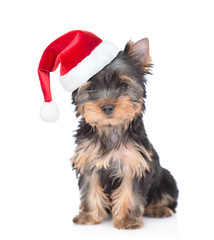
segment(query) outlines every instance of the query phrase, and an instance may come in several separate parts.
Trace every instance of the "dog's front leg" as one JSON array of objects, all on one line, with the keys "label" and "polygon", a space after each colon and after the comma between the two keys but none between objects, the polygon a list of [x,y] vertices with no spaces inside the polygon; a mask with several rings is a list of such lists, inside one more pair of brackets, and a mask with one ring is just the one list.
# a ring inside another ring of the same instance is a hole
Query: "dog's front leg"
[{"label": "dog's front leg", "polygon": [[102,186],[101,188],[101,183],[99,174],[94,170],[91,174],[87,173],[82,175],[81,176],[79,180],[79,184],[81,192],[81,198],[80,211],[78,215],[74,217],[73,222],[77,224],[86,224],[91,225],[98,224],[102,222],[104,218],[108,216],[106,209],[109,209],[109,200],[107,196],[104,192]]},{"label": "dog's front leg", "polygon": [[134,191],[133,186],[133,179],[129,172],[128,172],[124,174],[124,175],[120,186],[115,190],[111,196],[112,202],[112,212],[114,224],[115,227],[119,229],[134,229],[138,228],[143,227],[143,217],[142,219],[144,209],[143,202],[141,198],[142,197],[138,195],[138,193]]}]

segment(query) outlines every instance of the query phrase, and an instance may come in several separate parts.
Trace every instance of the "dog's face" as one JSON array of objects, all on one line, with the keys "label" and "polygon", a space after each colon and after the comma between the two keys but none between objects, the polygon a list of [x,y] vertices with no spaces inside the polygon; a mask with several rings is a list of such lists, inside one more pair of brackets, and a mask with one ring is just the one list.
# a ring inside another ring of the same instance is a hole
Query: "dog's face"
[{"label": "dog's face", "polygon": [[148,72],[148,67],[150,63],[148,39],[143,39],[133,45],[130,41],[126,46],[124,51],[120,52],[116,58],[108,65],[105,68],[95,75],[87,82],[81,86],[72,94],[73,102],[76,106],[77,116],[81,115],[84,120],[93,127],[102,128],[102,127],[121,126],[125,126],[131,122],[139,115],[142,115],[142,111],[144,110],[144,98],[146,97],[145,86],[145,81],[144,74]]}]

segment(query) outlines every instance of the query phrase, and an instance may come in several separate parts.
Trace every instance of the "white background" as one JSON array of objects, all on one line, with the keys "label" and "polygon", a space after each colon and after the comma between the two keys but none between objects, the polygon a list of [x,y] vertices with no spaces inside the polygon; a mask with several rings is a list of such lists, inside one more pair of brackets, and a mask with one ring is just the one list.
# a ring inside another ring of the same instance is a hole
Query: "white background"
[{"label": "white background", "polygon": [[[1,70],[0,93],[0,141],[0,240],[31,239],[57,239],[64,240],[82,237],[86,239],[107,238],[145,238],[149,236],[155,238],[183,238],[196,236],[213,239],[213,160],[214,119],[213,108],[214,77],[213,73],[214,41],[213,26],[214,20],[213,1],[169,1],[135,0],[81,1],[51,0],[35,1],[14,0],[0,2],[0,23],[1,27],[0,48],[0,66]],[[74,147],[73,132],[78,124],[70,102],[70,93],[65,92],[58,81],[59,70],[51,74],[51,83],[53,99],[58,103],[61,113],[59,121],[53,124],[44,123],[39,117],[39,108],[43,98],[37,74],[37,68],[44,49],[56,38],[69,31],[79,29],[91,31],[103,39],[113,41],[121,50],[129,39],[136,41],[144,37],[149,37],[151,55],[154,63],[153,74],[149,79],[147,86],[147,109],[144,118],[148,135],[159,154],[162,165],[170,170],[177,180],[180,191],[177,213],[174,217],[166,219],[155,219],[145,218],[145,225],[143,229],[128,231],[114,229],[110,218],[99,226],[75,226],[72,222],[73,216],[78,212],[79,194],[75,174],[71,168],[69,160],[73,153]]]}]

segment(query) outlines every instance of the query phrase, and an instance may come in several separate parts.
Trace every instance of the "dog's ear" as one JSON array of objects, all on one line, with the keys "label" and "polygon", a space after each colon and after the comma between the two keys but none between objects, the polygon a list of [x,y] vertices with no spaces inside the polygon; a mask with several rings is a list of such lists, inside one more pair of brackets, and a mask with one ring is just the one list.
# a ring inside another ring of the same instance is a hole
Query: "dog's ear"
[{"label": "dog's ear", "polygon": [[130,40],[127,44],[125,48],[124,52],[128,53],[130,56],[137,57],[140,62],[142,66],[143,67],[144,67],[148,66],[151,62],[151,58],[149,54],[149,40],[148,38],[144,38],[135,43],[132,43]]},{"label": "dog's ear", "polygon": [[151,60],[149,53],[149,39],[147,38],[142,38],[144,39],[140,40],[137,42],[133,44],[133,48],[134,54],[136,54],[140,61],[143,66],[147,66],[146,65],[150,64]]}]

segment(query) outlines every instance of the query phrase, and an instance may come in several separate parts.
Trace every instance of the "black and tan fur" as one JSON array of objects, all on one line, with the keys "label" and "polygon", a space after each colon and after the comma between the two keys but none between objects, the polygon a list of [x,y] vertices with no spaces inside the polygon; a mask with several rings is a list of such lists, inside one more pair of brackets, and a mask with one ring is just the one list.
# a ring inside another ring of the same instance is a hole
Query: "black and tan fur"
[{"label": "black and tan fur", "polygon": [[129,42],[113,61],[102,70],[90,79],[72,94],[73,102],[76,106],[77,116],[81,116],[80,124],[76,134],[76,141],[77,147],[71,161],[79,179],[79,186],[81,193],[80,213],[72,220],[77,224],[99,224],[110,214],[112,214],[114,226],[119,229],[133,229],[143,227],[143,215],[153,217],[167,217],[172,216],[177,205],[178,192],[175,180],[169,172],[160,166],[158,155],[147,137],[142,118],[145,107],[146,90],[145,89],[146,80],[145,76],[149,73],[150,66],[149,45],[148,39],[143,39],[135,43]]}]

